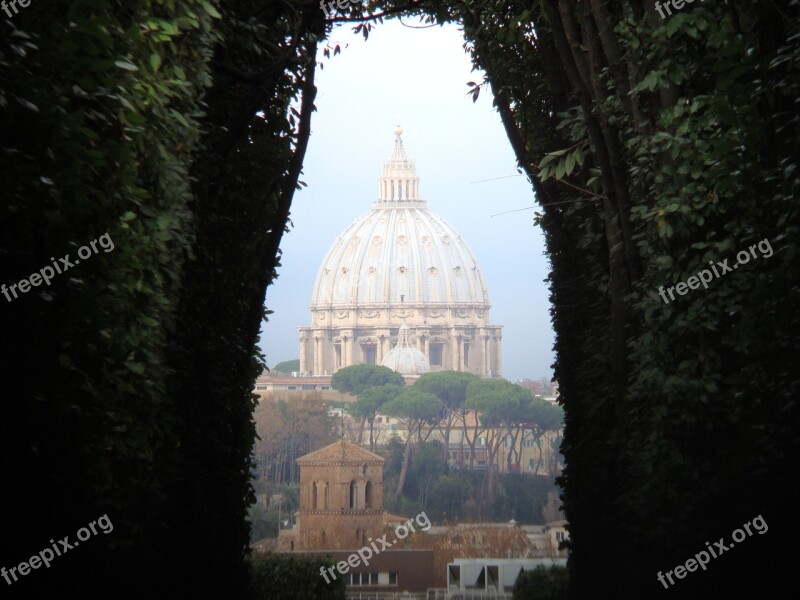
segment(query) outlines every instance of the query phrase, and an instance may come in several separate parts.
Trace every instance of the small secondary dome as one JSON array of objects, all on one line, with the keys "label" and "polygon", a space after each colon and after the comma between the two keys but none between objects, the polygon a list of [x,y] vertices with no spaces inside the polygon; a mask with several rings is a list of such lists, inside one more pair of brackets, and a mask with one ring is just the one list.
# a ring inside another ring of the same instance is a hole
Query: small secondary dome
[{"label": "small secondary dome", "polygon": [[410,345],[409,341],[410,329],[406,324],[402,324],[399,329],[397,346],[388,352],[384,358],[382,364],[387,367],[403,375],[421,375],[430,371],[430,367],[424,354],[420,351]]}]

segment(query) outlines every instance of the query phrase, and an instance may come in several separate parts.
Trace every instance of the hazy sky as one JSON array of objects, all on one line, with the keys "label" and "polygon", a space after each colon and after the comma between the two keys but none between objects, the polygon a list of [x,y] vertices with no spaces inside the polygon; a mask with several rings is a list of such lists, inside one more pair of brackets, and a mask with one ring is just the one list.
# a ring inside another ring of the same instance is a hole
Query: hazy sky
[{"label": "hazy sky", "polygon": [[[548,290],[543,281],[549,271],[541,231],[532,224],[533,209],[492,217],[496,213],[529,207],[535,203],[529,182],[517,173],[513,154],[488,90],[484,88],[476,104],[466,94],[468,81],[481,81],[482,73],[472,72],[460,32],[454,27],[414,29],[392,20],[376,27],[366,42],[347,27],[336,29],[330,39],[342,46],[342,53],[324,61],[324,70],[317,70],[317,111],[312,118],[312,133],[301,179],[309,185],[295,195],[291,217],[294,229],[284,236],[282,265],[277,281],[268,289],[266,303],[274,313],[263,329],[261,343],[269,366],[300,356],[297,327],[310,325],[309,305],[316,273],[333,241],[355,218],[369,211],[378,191],[377,179],[393,148],[395,124],[402,124],[405,150],[416,163],[422,197],[431,209],[461,233],[477,260],[488,286],[492,324],[503,325],[503,376],[511,380],[551,376],[553,334],[550,325]],[[480,183],[476,181],[504,177]]]}]

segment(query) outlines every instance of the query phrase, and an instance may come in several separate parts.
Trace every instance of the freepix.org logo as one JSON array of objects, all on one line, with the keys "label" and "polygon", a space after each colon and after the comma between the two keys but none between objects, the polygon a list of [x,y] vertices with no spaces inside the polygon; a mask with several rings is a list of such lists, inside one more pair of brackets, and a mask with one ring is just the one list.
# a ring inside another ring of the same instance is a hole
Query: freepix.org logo
[{"label": "freepix.org logo", "polygon": [[335,567],[320,567],[320,575],[324,578],[326,583],[331,583],[328,574],[335,580],[337,579],[334,569],[342,575],[348,574],[350,568],[355,568],[362,564],[367,567],[371,559],[392,546],[399,540],[403,540],[411,533],[416,532],[414,522],[423,531],[427,531],[431,526],[431,522],[424,511],[415,517],[397,526],[394,532],[395,538],[387,542],[387,533],[376,540],[369,538],[370,544],[349,555],[346,561],[339,561]]},{"label": "freepix.org logo", "polygon": [[51,562],[57,557],[78,546],[80,542],[85,542],[95,535],[99,534],[97,526],[102,533],[107,535],[113,531],[114,527],[106,513],[96,520],[89,523],[87,527],[82,527],[75,533],[78,540],[71,543],[68,535],[57,542],[51,539],[49,543],[53,546],[45,548],[25,561],[7,569],[5,566],[0,567],[0,574],[5,580],[7,584],[11,585],[19,580],[19,576],[25,576],[33,570],[38,569],[43,565],[47,568],[51,567]]},{"label": "freepix.org logo", "polygon": [[326,19],[331,19],[334,14],[334,6],[341,10],[346,9],[351,3],[358,4],[360,0],[320,0],[320,7],[324,14]]},{"label": "freepix.org logo", "polygon": [[766,238],[751,246],[746,250],[742,250],[736,256],[737,262],[731,266],[728,262],[729,258],[717,263],[709,262],[711,270],[705,269],[690,277],[685,281],[669,287],[659,286],[659,293],[665,304],[669,304],[667,293],[672,301],[676,299],[673,293],[673,289],[680,295],[684,295],[690,290],[698,289],[702,283],[704,288],[708,290],[708,284],[712,282],[714,278],[718,278],[749,262],[751,255],[753,259],[759,258],[755,250],[758,249],[762,258],[770,258],[774,253],[769,240]]},{"label": "freepix.org logo", "polygon": [[11,18],[19,13],[19,8],[16,7],[18,3],[20,8],[25,8],[30,5],[32,0],[3,0],[0,3],[0,7],[5,13],[9,18]]},{"label": "freepix.org logo", "polygon": [[673,573],[678,580],[686,577],[688,573],[697,571],[698,567],[705,571],[712,558],[718,558],[724,553],[731,550],[736,543],[742,542],[755,534],[750,526],[752,523],[754,531],[760,535],[766,534],[769,528],[762,515],[759,515],[750,522],[747,522],[732,532],[731,536],[733,540],[726,545],[725,539],[721,538],[712,545],[705,542],[708,551],[702,550],[693,557],[687,560],[684,565],[679,565],[665,573],[659,571],[656,577],[666,590],[677,582],[673,580]]},{"label": "freepix.org logo", "polygon": [[57,260],[51,256],[52,266],[48,265],[33,273],[26,278],[8,286],[4,283],[0,286],[0,290],[9,303],[19,297],[17,291],[23,294],[40,285],[49,285],[54,277],[63,273],[79,264],[81,260],[86,260],[94,255],[99,253],[98,246],[103,249],[106,254],[114,249],[114,242],[106,232],[97,239],[90,241],[88,245],[82,246],[77,250],[78,258],[70,260],[70,253]]}]

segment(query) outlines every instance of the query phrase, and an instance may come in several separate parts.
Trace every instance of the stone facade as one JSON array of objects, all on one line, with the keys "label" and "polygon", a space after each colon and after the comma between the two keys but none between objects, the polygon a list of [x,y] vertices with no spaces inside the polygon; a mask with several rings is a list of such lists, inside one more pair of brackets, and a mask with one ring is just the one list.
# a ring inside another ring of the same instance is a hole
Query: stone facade
[{"label": "stone facade", "polygon": [[294,532],[294,550],[327,550],[359,548],[367,544],[368,537],[379,538],[386,523],[386,513],[383,507],[383,458],[351,442],[340,441],[297,459],[300,469],[300,509],[296,515],[296,528]]}]

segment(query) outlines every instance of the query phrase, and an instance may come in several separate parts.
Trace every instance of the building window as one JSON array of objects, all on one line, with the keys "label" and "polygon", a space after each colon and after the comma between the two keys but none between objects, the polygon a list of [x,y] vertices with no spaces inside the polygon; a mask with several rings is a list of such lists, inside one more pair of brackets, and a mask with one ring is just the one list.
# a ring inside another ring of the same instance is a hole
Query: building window
[{"label": "building window", "polygon": [[461,575],[461,569],[460,565],[449,564],[448,567],[448,586],[454,586],[458,589],[460,587]]},{"label": "building window", "polygon": [[367,481],[365,488],[365,508],[371,508],[372,504],[372,481]]},{"label": "building window", "polygon": [[[356,485],[355,481],[351,481],[349,489],[350,493],[349,498],[349,509],[356,509]],[[357,536],[358,539],[358,533]]]},{"label": "building window", "polygon": [[463,355],[464,367],[468,367],[469,365],[469,355],[470,345],[467,341],[463,345]]},{"label": "building window", "polygon": [[429,362],[431,366],[442,366],[443,344],[439,343],[433,343],[433,342],[429,344]]},{"label": "building window", "polygon": [[268,386],[266,385],[257,385],[256,388],[258,390],[266,390]]},{"label": "building window", "polygon": [[312,510],[318,509],[317,508],[318,496],[318,492],[317,483],[313,481],[312,486]]},{"label": "building window", "polygon": [[565,539],[565,532],[561,531],[557,531],[556,534],[556,540],[559,542],[563,542]]},{"label": "building window", "polygon": [[367,364],[373,364],[373,365],[377,363],[377,347],[371,344],[362,346],[363,351],[364,355],[364,362]]},{"label": "building window", "polygon": [[341,343],[334,344],[335,357],[335,361],[336,369],[341,368],[342,364],[342,347]]},{"label": "building window", "polygon": [[390,572],[389,575],[389,584],[392,585],[396,585],[397,583],[397,573],[395,572]]},{"label": "building window", "polygon": [[360,586],[377,585],[379,580],[377,572],[372,572],[368,573],[349,573],[343,578],[346,585]]},{"label": "building window", "polygon": [[329,509],[329,482],[325,481],[324,492],[324,507],[325,509]]}]

